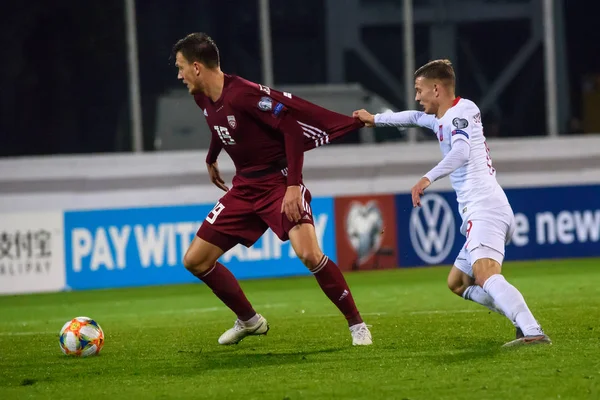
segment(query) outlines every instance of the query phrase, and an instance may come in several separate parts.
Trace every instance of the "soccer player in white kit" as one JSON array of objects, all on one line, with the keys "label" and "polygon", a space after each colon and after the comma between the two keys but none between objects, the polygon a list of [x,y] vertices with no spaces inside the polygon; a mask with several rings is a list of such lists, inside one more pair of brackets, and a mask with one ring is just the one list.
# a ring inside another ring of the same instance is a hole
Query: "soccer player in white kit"
[{"label": "soccer player in white kit", "polygon": [[354,112],[353,116],[360,119],[367,126],[389,126],[402,127],[417,126],[431,129],[437,136],[443,156],[442,161],[421,178],[411,190],[413,207],[420,207],[420,197],[424,194],[424,190],[437,180],[449,175],[453,189],[456,191],[459,210],[462,220],[460,231],[466,238],[465,244],[458,255],[448,277],[448,286],[455,294],[478,303],[507,317],[517,328],[517,339],[507,343],[503,346],[550,343],[550,339],[543,331],[529,309],[521,293],[500,274],[505,252],[505,245],[510,240],[515,228],[514,214],[506,195],[496,179],[496,174],[484,136],[480,110],[474,102],[455,96],[455,74],[450,60],[434,60],[415,71],[416,100],[424,108],[424,112],[416,111],[391,112],[373,115],[363,109]]}]

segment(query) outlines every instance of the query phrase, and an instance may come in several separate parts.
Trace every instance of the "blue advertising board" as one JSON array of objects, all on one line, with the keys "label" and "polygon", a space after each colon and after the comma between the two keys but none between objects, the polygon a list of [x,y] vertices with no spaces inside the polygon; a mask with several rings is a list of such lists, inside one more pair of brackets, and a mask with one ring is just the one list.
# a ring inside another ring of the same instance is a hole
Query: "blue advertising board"
[{"label": "blue advertising board", "polygon": [[[505,191],[515,214],[516,228],[511,241],[506,248],[505,260],[525,260],[554,258],[595,257],[600,256],[600,186],[595,185],[587,186],[567,186],[538,188],[506,189]],[[437,192],[429,191],[422,198],[422,208],[413,208],[410,194],[396,195],[397,234],[399,261],[400,267],[405,267],[442,264],[452,264],[465,241],[465,237],[458,231],[462,221],[457,209],[456,196],[454,192]]]},{"label": "blue advertising board", "polygon": [[[74,289],[83,289],[199,282],[183,266],[182,261],[186,250],[203,220],[213,207],[212,205],[199,205],[76,211],[64,212],[65,236],[65,257],[67,272],[67,287]],[[294,253],[289,242],[282,243],[270,229],[249,249],[238,244],[219,259],[240,279],[249,278],[272,277],[310,274]],[[335,231],[332,198],[314,198],[311,203],[317,236],[324,252],[336,260]]]}]

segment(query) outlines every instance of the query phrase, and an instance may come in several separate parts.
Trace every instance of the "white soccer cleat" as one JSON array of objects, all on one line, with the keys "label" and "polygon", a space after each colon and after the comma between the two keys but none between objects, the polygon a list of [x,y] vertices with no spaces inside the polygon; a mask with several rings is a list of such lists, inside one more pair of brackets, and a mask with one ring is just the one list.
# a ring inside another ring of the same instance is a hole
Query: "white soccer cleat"
[{"label": "white soccer cleat", "polygon": [[218,343],[222,345],[230,345],[239,343],[243,339],[247,336],[252,335],[263,335],[267,334],[269,327],[267,320],[262,316],[258,315],[259,319],[258,319],[257,323],[251,326],[246,326],[238,319],[235,321],[234,326],[222,334],[218,340]]},{"label": "white soccer cleat", "polygon": [[353,341],[352,342],[353,345],[372,345],[372,338],[371,333],[368,328],[364,322],[359,324],[354,325],[349,328],[350,330]]}]

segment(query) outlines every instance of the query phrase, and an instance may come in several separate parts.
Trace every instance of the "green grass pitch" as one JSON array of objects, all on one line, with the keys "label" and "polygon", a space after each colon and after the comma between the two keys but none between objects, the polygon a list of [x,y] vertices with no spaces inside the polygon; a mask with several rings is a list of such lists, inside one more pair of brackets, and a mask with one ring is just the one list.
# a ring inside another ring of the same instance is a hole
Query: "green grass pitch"
[{"label": "green grass pitch", "polygon": [[[554,342],[551,346],[505,349],[500,346],[515,337],[511,322],[455,295],[446,288],[447,267],[349,273],[347,278],[365,321],[372,326],[374,346],[354,348],[344,319],[322,293],[312,277],[248,281],[241,282],[254,307],[268,319],[272,328],[267,336],[249,337],[236,346],[219,346],[217,337],[234,323],[234,317],[203,284],[0,297],[0,399],[62,399],[67,398],[130,399],[384,399],[600,399],[600,260],[588,259],[506,264],[504,272],[508,280],[521,290],[533,312]],[[65,321],[81,315],[96,319],[105,331],[105,345],[99,357],[81,358],[64,357],[59,348],[58,332]]]}]

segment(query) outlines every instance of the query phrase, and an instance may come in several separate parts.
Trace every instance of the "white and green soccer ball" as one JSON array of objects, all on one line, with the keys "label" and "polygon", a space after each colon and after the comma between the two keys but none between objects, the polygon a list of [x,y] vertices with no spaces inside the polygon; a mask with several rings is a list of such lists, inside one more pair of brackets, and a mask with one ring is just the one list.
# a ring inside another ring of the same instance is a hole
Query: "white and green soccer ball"
[{"label": "white and green soccer ball", "polygon": [[87,317],[77,317],[65,323],[60,332],[59,340],[61,349],[64,354],[74,356],[85,357],[98,354],[102,348],[104,343],[104,332],[98,323],[92,319]]}]

